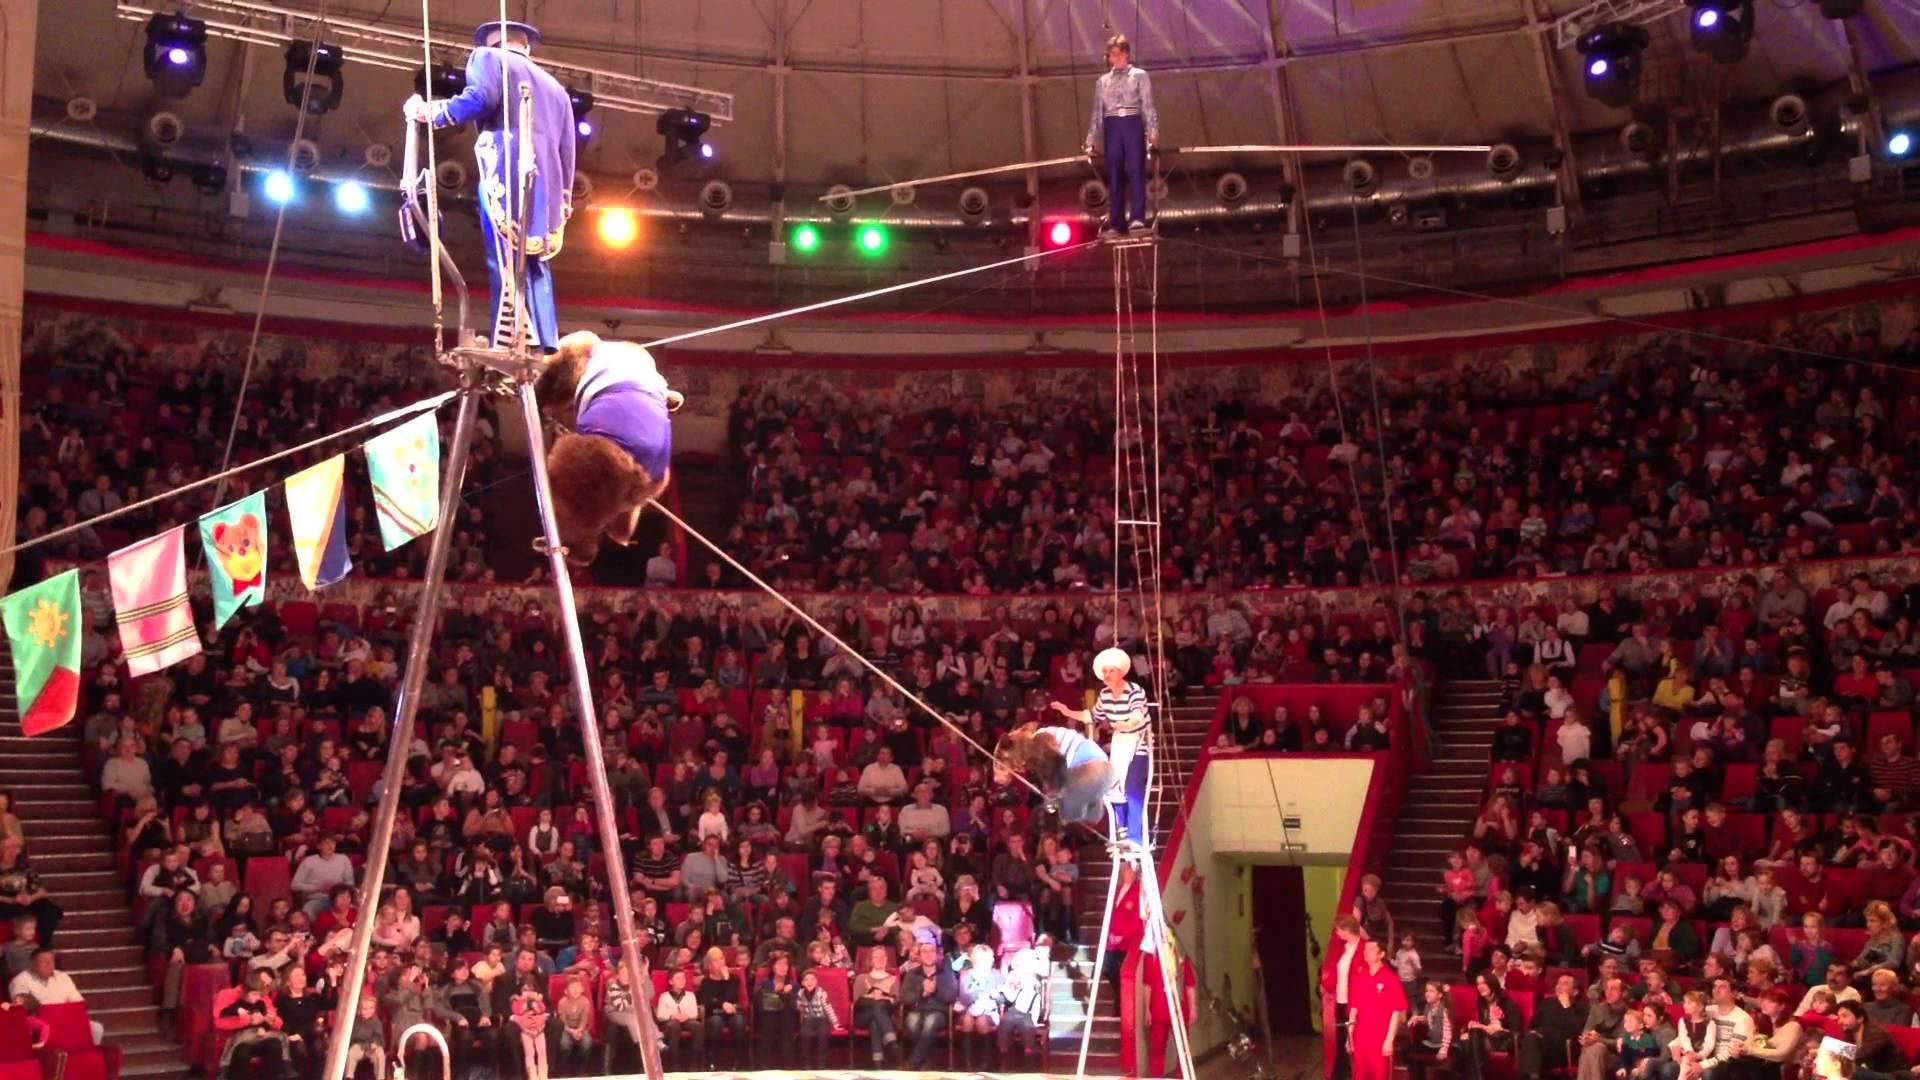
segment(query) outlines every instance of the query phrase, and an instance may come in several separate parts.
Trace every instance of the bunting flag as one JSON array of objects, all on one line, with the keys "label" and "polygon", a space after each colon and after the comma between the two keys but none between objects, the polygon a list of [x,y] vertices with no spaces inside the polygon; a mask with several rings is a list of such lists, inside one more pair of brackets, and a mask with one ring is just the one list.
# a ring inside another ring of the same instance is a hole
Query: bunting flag
[{"label": "bunting flag", "polygon": [[83,618],[77,569],[68,571],[0,599],[0,623],[4,624],[16,677],[16,695],[24,734],[31,737],[59,728],[74,719],[79,694],[80,630]]},{"label": "bunting flag", "polygon": [[240,608],[263,603],[267,556],[266,497],[264,492],[257,492],[199,518],[200,537],[209,572],[216,628],[222,628]]},{"label": "bunting flag", "polygon": [[333,584],[351,572],[352,566],[346,543],[346,512],[342,493],[345,457],[337,455],[286,479],[284,486],[295,552],[302,581],[311,590]]},{"label": "bunting flag", "polygon": [[154,673],[203,651],[187,595],[184,555],[184,526],[177,527],[112,553],[108,559],[109,584],[125,660],[133,678]]},{"label": "bunting flag", "polygon": [[382,539],[389,552],[433,530],[437,523],[439,492],[439,428],[435,413],[427,412],[366,442],[365,450]]}]

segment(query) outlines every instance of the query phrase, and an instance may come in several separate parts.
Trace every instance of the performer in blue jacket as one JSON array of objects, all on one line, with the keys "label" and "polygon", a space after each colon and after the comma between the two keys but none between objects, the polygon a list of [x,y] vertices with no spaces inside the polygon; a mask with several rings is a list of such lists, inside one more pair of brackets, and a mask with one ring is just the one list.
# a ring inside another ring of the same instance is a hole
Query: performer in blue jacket
[{"label": "performer in blue jacket", "polygon": [[425,122],[438,129],[476,122],[482,227],[487,239],[488,267],[492,285],[493,345],[505,347],[512,327],[501,323],[502,272],[513,265],[519,248],[518,159],[523,142],[519,104],[522,85],[532,86],[531,199],[525,210],[526,280],[519,283],[520,310],[533,340],[547,353],[557,349],[559,336],[552,280],[546,263],[561,251],[565,224],[570,216],[575,163],[575,123],[569,94],[553,76],[531,61],[531,48],[542,40],[538,29],[525,23],[494,21],[477,27],[465,74],[466,86],[457,96],[433,102],[431,110],[418,94],[407,100],[404,113],[410,122]]}]

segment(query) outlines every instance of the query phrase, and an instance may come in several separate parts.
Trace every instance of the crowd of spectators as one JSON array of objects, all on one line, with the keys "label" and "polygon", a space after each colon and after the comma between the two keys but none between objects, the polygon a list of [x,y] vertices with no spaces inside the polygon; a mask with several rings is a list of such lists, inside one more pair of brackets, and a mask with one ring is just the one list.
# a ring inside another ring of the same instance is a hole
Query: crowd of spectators
[{"label": "crowd of spectators", "polygon": [[[1813,556],[1895,550],[1920,531],[1912,483],[1920,447],[1899,435],[1920,405],[1904,374],[1920,361],[1920,331],[1893,346],[1867,333],[1782,335],[1771,348],[1732,346],[1710,356],[1668,343],[1624,339],[1595,348],[1592,360],[1553,383],[1497,360],[1388,385],[1380,425],[1353,395],[1316,387],[1270,402],[1235,393],[1174,395],[1159,409],[1164,586],[1205,591],[1369,584],[1389,579],[1394,564],[1410,583],[1747,565]],[[783,400],[745,387],[730,411],[729,436],[751,497],[728,547],[755,555],[755,567],[805,589],[986,594],[1102,592],[1113,576],[1113,410],[1095,398],[1023,398],[992,407],[968,402],[894,413],[860,398]],[[1132,558],[1119,559],[1123,586],[1135,575]],[[710,584],[730,585],[725,569],[708,570]]]},{"label": "crowd of spectators", "polygon": [[[444,616],[413,746],[385,745],[406,620],[388,600],[315,619],[313,604],[250,611],[161,681],[124,685],[99,572],[87,574],[85,735],[114,804],[164,1007],[176,1009],[188,968],[224,963],[235,981],[213,1010],[227,1062],[261,1056],[312,1069],[356,919],[375,919],[376,958],[353,1037],[357,1059],[385,1075],[411,1022],[440,1024],[463,1059],[534,1077],[630,1056],[622,1018],[645,1007],[663,1024],[672,1061],[801,1065],[834,1033],[860,1055],[924,1066],[946,1039],[967,1062],[1010,1053],[1044,1020],[1047,942],[1077,934],[1076,839],[957,738],[791,617],[649,593],[583,613],[603,740],[627,832],[630,877],[659,987],[630,987],[616,956],[555,627],[540,605],[505,611],[473,591]],[[1626,835],[1652,865],[1638,886],[1659,912],[1694,876],[1692,854],[1739,857],[1741,890],[1763,850],[1725,847],[1724,819],[1761,814],[1764,850],[1833,834],[1817,861],[1901,841],[1870,816],[1890,802],[1852,748],[1881,709],[1911,706],[1914,594],[1862,583],[1819,604],[1764,563],[1899,548],[1914,536],[1914,442],[1892,436],[1920,405],[1898,367],[1735,349],[1710,359],[1656,346],[1601,355],[1563,386],[1489,366],[1391,388],[1379,428],[1323,391],[1276,402],[1182,398],[1163,409],[1165,588],[1210,594],[1172,616],[1171,684],[1231,686],[1278,681],[1407,681],[1416,666],[1506,680],[1526,747],[1500,766],[1448,914],[1476,971],[1526,963],[1514,929],[1605,922],[1638,861],[1605,846]],[[729,433],[749,498],[725,545],[789,588],[901,594],[883,625],[849,602],[833,627],[985,745],[1052,699],[1083,696],[1094,645],[1148,636],[1133,612],[1097,606],[1116,561],[1109,485],[1111,421],[1095,403],[1041,400],[893,415],[852,403],[794,405],[743,391]],[[136,356],[68,356],[24,425],[22,537],[32,537],[204,473],[224,443],[221,365],[155,379]],[[1514,612],[1471,603],[1461,587],[1474,578],[1714,566],[1753,568],[1729,595],[1645,602],[1610,592],[1584,610]],[[237,460],[325,429],[306,403],[326,399],[345,420],[404,401],[413,389],[273,376],[242,423]],[[1307,609],[1250,619],[1233,592],[1373,582],[1398,564],[1408,606],[1330,622]],[[393,752],[409,758],[389,894],[373,914],[353,908],[380,763]],[[1230,738],[1243,746],[1371,742],[1379,718],[1250,718]],[[1034,620],[926,621],[914,593],[1061,594]],[[206,507],[164,504],[45,546],[39,556],[86,559]],[[387,555],[357,510],[349,532],[362,573],[410,577],[422,545]],[[457,577],[488,581],[487,521],[473,510],[456,538]],[[1645,935],[1644,952],[1685,953],[1676,928],[1728,896],[1698,882],[1692,904]],[[1911,362],[1920,339],[1889,352],[1865,336],[1815,345],[1864,360]],[[807,745],[792,746],[789,691],[801,691]],[[710,588],[740,584],[714,564],[694,576]],[[474,483],[491,482],[491,441],[476,456]]]},{"label": "crowd of spectators", "polygon": [[[1423,1064],[1449,1057],[1476,1078],[1495,1056],[1513,1055],[1523,1078],[1564,1070],[1586,1077],[1609,1075],[1780,1077],[1808,1067],[1823,1035],[1853,1044],[1862,1072],[1901,1075],[1920,1058],[1920,875],[1920,758],[1915,757],[1914,683],[1920,672],[1911,629],[1920,613],[1920,585],[1886,589],[1866,575],[1812,594],[1783,569],[1762,583],[1746,576],[1715,602],[1685,594],[1670,604],[1645,604],[1608,590],[1587,608],[1524,611],[1521,633],[1495,647],[1480,633],[1435,659],[1470,669],[1494,648],[1505,677],[1506,714],[1491,738],[1486,800],[1435,882],[1443,938],[1424,941],[1403,931],[1378,879],[1369,879],[1341,932],[1390,944],[1415,1024],[1409,1052]],[[1438,951],[1460,959],[1462,984],[1422,978]],[[1430,626],[1445,614],[1420,611],[1412,621]]]}]

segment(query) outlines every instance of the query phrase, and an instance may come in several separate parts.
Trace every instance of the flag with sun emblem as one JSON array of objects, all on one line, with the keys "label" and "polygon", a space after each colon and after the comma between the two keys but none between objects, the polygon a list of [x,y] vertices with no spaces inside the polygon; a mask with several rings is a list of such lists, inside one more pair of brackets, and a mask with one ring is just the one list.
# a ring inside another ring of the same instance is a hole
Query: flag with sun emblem
[{"label": "flag with sun emblem", "polygon": [[435,414],[429,411],[367,442],[365,449],[381,535],[386,550],[391,551],[432,530],[437,524],[440,455],[438,422]]},{"label": "flag with sun emblem", "polygon": [[18,702],[23,731],[26,736],[40,735],[69,723],[75,715],[80,684],[78,668],[81,654],[80,632],[82,620],[78,569],[70,570],[0,599],[0,623],[4,624],[15,670]]}]

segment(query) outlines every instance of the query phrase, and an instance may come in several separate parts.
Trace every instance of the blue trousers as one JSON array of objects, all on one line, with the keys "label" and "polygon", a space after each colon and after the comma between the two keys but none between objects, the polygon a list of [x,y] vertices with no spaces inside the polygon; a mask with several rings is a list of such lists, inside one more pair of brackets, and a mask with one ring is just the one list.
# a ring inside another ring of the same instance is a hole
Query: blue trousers
[{"label": "blue trousers", "polygon": [[[522,307],[534,340],[530,342],[550,352],[556,350],[558,342],[557,313],[552,280],[547,263],[529,254],[525,266],[525,281],[521,282]],[[484,211],[484,195],[480,220],[484,236],[490,285],[490,307],[486,333],[490,336],[494,334],[501,297],[503,260],[512,258],[504,237],[500,236],[490,216]],[[497,347],[505,347],[505,340],[492,343]]]},{"label": "blue trousers", "polygon": [[1122,228],[1130,222],[1146,222],[1146,145],[1144,119],[1140,115],[1104,117],[1102,127],[1112,225]]},{"label": "blue trousers", "polygon": [[1150,751],[1144,748],[1133,755],[1123,781],[1124,800],[1114,804],[1115,821],[1119,829],[1120,838],[1131,840],[1144,846],[1149,842],[1149,832],[1146,811],[1147,778],[1150,770]]}]

